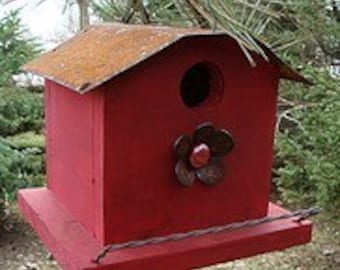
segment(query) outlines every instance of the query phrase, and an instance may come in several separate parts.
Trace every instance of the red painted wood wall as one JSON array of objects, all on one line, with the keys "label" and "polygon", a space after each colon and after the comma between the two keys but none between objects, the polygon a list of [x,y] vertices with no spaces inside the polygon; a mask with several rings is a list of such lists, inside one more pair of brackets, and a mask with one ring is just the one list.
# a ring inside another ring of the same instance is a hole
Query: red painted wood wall
[{"label": "red painted wood wall", "polygon": [[47,81],[45,95],[46,109],[45,113],[47,134],[47,169],[48,187],[52,190],[59,200],[81,224],[98,239],[103,238],[103,139],[102,133],[103,123],[103,97],[104,92],[99,90],[91,92],[85,95],[80,95],[61,86],[50,81]]},{"label": "red painted wood wall", "polygon": [[[46,100],[48,104],[46,114],[49,139],[47,143],[49,186],[75,217],[103,244],[161,235],[265,216],[269,199],[272,159],[272,145],[275,121],[278,73],[274,66],[257,57],[257,68],[252,68],[234,41],[224,37],[187,38],[140,64],[88,94],[80,95],[51,82],[47,82]],[[205,121],[211,121],[218,127],[227,129],[234,137],[236,146],[224,160],[226,171],[225,179],[216,186],[207,187],[197,182],[192,188],[185,188],[177,182],[174,172],[174,159],[172,147],[174,140],[183,133],[192,134],[195,127]],[[201,61],[210,62],[220,69],[224,79],[224,95],[219,101],[203,103],[195,108],[187,108],[180,97],[180,83],[185,72],[193,65]]]}]

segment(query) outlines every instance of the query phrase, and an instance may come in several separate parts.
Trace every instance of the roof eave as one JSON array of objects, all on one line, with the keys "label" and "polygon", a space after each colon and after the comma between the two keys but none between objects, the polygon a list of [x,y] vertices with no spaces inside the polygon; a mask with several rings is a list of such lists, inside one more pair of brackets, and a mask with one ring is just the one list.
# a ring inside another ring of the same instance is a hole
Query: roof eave
[{"label": "roof eave", "polygon": [[279,70],[280,78],[305,84],[309,86],[313,86],[313,82],[312,82],[306,78],[286,64],[285,65],[284,63],[279,66],[280,69]]},{"label": "roof eave", "polygon": [[[54,72],[47,72],[45,67],[51,65],[50,59],[54,60],[52,53],[55,53],[67,46],[63,44],[59,46],[51,52],[45,53],[37,59],[33,60],[25,65],[21,69],[24,71],[33,73],[55,82],[80,94],[86,93],[90,91],[125,72],[135,66],[157,54],[181,40],[187,38],[205,36],[222,36],[232,38],[224,32],[212,32],[199,29],[195,30],[181,31],[169,28],[163,28],[165,29],[163,33],[170,34],[163,44],[159,44],[159,47],[155,47],[146,52],[135,59],[131,59],[131,61],[117,69],[113,69],[105,74],[105,76],[100,76],[94,79],[84,78],[83,81],[77,82],[66,79]],[[292,81],[304,83],[309,85],[313,84],[309,80],[304,77],[285,63],[270,49],[266,45],[260,41],[255,39],[260,46],[270,62],[277,67],[278,77],[283,79],[287,79]],[[93,31],[99,31],[101,26],[93,26],[93,28],[88,28],[89,31],[92,31],[90,37],[97,38]],[[78,35],[71,39],[68,44],[73,41],[76,47],[79,42]],[[125,32],[126,33],[135,27],[143,27],[141,26],[124,26]],[[88,37],[89,32],[87,30],[80,33],[83,37]],[[113,26],[113,33],[117,35],[117,26]],[[101,34],[107,34],[106,29],[103,29]],[[158,27],[160,30],[162,27]],[[59,65],[64,65],[64,63]]]},{"label": "roof eave", "polygon": [[279,74],[279,78],[306,84],[307,85],[312,85],[314,84],[299,73],[299,72],[295,70],[289,65],[283,61],[269,48],[262,42],[257,39],[256,40],[257,42],[261,47],[270,60],[271,61],[278,66],[279,70],[278,69]]}]

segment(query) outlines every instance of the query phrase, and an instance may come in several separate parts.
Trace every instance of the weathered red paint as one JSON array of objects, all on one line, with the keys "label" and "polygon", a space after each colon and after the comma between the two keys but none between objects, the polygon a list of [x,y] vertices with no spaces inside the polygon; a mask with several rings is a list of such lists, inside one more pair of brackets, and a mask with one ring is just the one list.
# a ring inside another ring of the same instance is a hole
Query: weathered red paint
[{"label": "weathered red paint", "polygon": [[[91,256],[106,244],[170,234],[266,216],[268,212],[272,159],[272,146],[274,133],[279,67],[254,55],[258,67],[252,68],[234,41],[224,36],[184,38],[157,54],[84,95],[79,94],[50,80],[46,82],[47,165],[48,189],[21,192],[20,203],[24,213],[65,269],[111,269],[111,264],[120,269],[141,269],[185,269],[236,258],[307,242],[310,236],[310,224],[294,225],[289,221],[280,222],[244,232],[207,237],[175,243],[124,251],[110,255],[109,263],[101,266],[90,265]],[[176,160],[173,145],[177,137],[183,134],[191,134],[198,125],[205,122],[212,122],[216,127],[228,130],[235,141],[235,147],[223,160],[225,167],[225,178],[219,183],[210,187],[197,181],[190,188],[182,186],[176,178],[174,168]],[[219,81],[212,88],[220,87],[198,106],[190,108],[181,100],[180,87],[182,77],[189,68],[200,62],[209,63],[220,70],[223,81]]]}]

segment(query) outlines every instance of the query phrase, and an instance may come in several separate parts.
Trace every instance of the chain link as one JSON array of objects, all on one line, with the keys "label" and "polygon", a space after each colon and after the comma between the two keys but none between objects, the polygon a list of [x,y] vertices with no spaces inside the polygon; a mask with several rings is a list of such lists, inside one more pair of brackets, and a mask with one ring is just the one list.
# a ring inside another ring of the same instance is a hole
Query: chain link
[{"label": "chain link", "polygon": [[316,215],[322,210],[318,208],[310,208],[296,211],[289,213],[276,216],[268,216],[261,218],[257,219],[253,219],[245,221],[226,224],[226,225],[210,227],[209,228],[201,229],[194,230],[182,233],[176,233],[165,236],[155,237],[150,238],[142,240],[135,240],[122,243],[112,244],[105,247],[100,251],[96,257],[92,259],[93,263],[99,264],[102,259],[105,258],[108,253],[119,250],[129,248],[134,248],[149,245],[158,244],[171,241],[178,241],[184,239],[190,238],[197,237],[209,234],[214,234],[222,232],[233,231],[245,228],[253,227],[262,224],[290,218],[297,217],[296,222],[300,222],[305,219],[311,216]]}]

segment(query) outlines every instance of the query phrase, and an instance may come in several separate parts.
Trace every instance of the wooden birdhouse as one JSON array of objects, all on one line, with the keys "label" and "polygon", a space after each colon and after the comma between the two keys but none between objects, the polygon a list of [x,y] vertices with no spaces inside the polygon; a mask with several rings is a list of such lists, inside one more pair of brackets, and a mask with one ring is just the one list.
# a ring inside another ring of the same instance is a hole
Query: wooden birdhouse
[{"label": "wooden birdhouse", "polygon": [[[279,215],[287,211],[269,202],[278,83],[281,78],[302,82],[308,82],[282,62],[264,44],[262,48],[268,59],[252,52],[257,67],[252,67],[236,41],[226,34],[194,29],[177,29],[165,27],[116,25],[106,24],[90,27],[55,49],[24,66],[24,70],[46,77],[45,95],[47,143],[47,187],[19,191],[20,208],[64,269],[189,269],[304,243],[310,241],[311,225],[308,221],[297,223],[289,219],[242,228],[233,232],[216,231],[219,227]],[[124,248],[113,247],[102,260],[91,261],[106,245],[127,243]],[[198,234],[210,228],[212,233]]]}]

